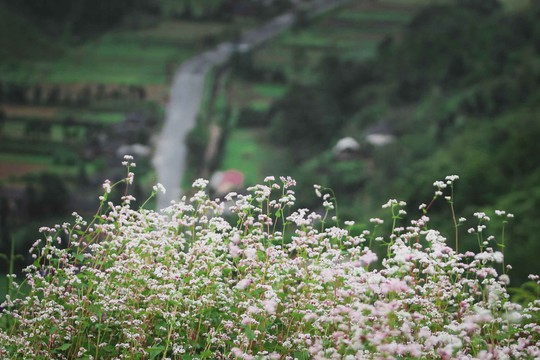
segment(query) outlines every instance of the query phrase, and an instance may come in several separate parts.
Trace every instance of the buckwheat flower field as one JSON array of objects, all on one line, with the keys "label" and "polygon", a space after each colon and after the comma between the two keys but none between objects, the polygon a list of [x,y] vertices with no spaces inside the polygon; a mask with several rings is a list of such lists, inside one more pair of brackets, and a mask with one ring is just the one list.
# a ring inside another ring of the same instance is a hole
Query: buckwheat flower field
[{"label": "buckwheat flower field", "polygon": [[[89,222],[75,214],[74,222],[41,229],[44,237],[30,249],[36,261],[26,269],[24,282],[29,291],[27,295],[8,297],[1,315],[0,357],[12,359],[421,359],[540,359],[540,327],[537,323],[540,299],[523,307],[510,301],[507,289],[509,282],[501,244],[505,240],[484,236],[489,219],[484,213],[475,214],[479,224],[466,237],[479,240],[478,252],[456,252],[458,237],[449,241],[429,225],[429,205],[421,206],[419,220],[404,222],[404,204],[393,199],[384,205],[391,211],[392,232],[383,236],[373,232],[384,220],[371,218],[371,228],[352,236],[352,221],[340,226],[339,219],[331,220],[337,207],[332,193],[317,185],[314,192],[321,197],[322,211],[295,208],[294,179],[268,177],[263,184],[249,188],[246,194],[229,194],[223,201],[210,199],[205,191],[206,180],[196,180],[194,194],[160,211],[132,208],[133,198],[126,194],[119,206],[106,199],[113,188],[128,185],[134,179],[127,163],[129,176],[118,184],[106,183],[99,211]],[[452,184],[458,177],[435,183],[436,199],[452,203]],[[496,215],[506,223],[512,216],[500,210]],[[384,259],[374,251],[383,248]],[[164,189],[156,184],[153,194]],[[454,218],[456,226],[465,220]]]}]

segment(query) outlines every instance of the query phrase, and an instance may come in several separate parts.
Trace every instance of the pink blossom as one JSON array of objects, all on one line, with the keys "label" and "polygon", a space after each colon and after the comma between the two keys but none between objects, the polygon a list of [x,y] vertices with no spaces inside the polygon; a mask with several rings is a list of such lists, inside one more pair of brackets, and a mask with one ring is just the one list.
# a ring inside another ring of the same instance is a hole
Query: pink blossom
[{"label": "pink blossom", "polygon": [[257,255],[257,250],[253,248],[249,248],[244,250],[244,254],[247,259],[255,259]]},{"label": "pink blossom", "polygon": [[236,288],[240,290],[244,290],[251,284],[251,280],[249,279],[242,279],[237,283]]},{"label": "pink blossom", "polygon": [[278,304],[274,299],[268,299],[270,300],[265,300],[262,302],[264,310],[270,314],[274,315],[276,312]]},{"label": "pink blossom", "polygon": [[232,257],[235,258],[239,257],[240,253],[241,255],[241,250],[239,247],[232,243],[230,243],[229,246],[229,252]]},{"label": "pink blossom", "polygon": [[390,279],[386,282],[381,284],[381,289],[383,293],[394,292],[404,292],[409,290],[409,287],[406,282],[403,281],[399,279],[391,278],[393,279]]},{"label": "pink blossom", "polygon": [[323,283],[327,283],[333,281],[334,279],[334,271],[331,269],[323,269],[321,272],[322,281]]},{"label": "pink blossom", "polygon": [[368,266],[372,263],[377,261],[377,255],[369,249],[364,252],[364,253],[360,258],[361,266]]}]

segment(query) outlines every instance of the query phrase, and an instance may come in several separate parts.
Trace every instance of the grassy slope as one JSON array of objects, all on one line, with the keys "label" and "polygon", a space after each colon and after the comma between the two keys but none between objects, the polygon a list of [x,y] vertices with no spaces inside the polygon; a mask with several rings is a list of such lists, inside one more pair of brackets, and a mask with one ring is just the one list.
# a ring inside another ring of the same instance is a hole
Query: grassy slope
[{"label": "grassy slope", "polygon": [[[257,68],[269,70],[283,69],[291,81],[316,82],[318,64],[323,57],[330,54],[345,59],[366,59],[374,56],[378,43],[385,35],[397,31],[414,13],[415,5],[411,3],[403,5],[391,0],[386,0],[375,6],[365,5],[365,1],[354,1],[343,7],[316,19],[307,27],[297,30],[291,30],[255,51],[253,55],[253,62]],[[261,142],[261,130],[237,129],[233,130],[227,145],[221,169],[235,168],[244,172],[248,183],[260,182],[267,175],[282,172],[287,166],[286,161],[279,167],[276,158],[283,151],[267,143]],[[285,93],[288,86],[283,84],[233,78],[226,89],[230,106],[237,110],[245,107],[260,111],[267,111],[273,102]]]},{"label": "grassy slope", "polygon": [[4,4],[0,3],[0,60],[1,63],[24,60],[35,59],[39,57],[43,58],[52,57],[58,54],[62,50],[55,45],[34,26],[25,19],[20,16],[9,9]]},{"label": "grassy slope", "polygon": [[[495,235],[501,241],[500,222],[493,213],[493,209],[504,209],[517,214],[506,231],[508,259],[514,266],[512,273],[516,285],[525,280],[528,273],[540,273],[536,255],[540,250],[540,244],[534,235],[540,231],[535,214],[540,203],[539,142],[540,130],[538,116],[540,94],[536,85],[540,76],[538,50],[537,12],[526,12],[513,20],[504,13],[480,20],[474,15],[464,15],[461,8],[445,14],[465,20],[457,25],[452,19],[434,16],[424,18],[426,29],[423,33],[411,31],[403,46],[398,45],[375,62],[380,76],[371,84],[356,87],[349,91],[357,103],[345,127],[335,136],[352,136],[362,140],[366,126],[383,119],[392,123],[399,135],[399,141],[387,147],[373,151],[374,167],[367,180],[360,175],[356,187],[346,188],[339,177],[329,178],[335,166],[329,162],[314,169],[308,166],[316,160],[322,163],[326,154],[318,154],[301,166],[304,179],[323,178],[318,175],[321,171],[327,176],[329,186],[336,188],[342,214],[352,218],[373,216],[388,197],[408,200],[412,216],[416,216],[419,203],[431,201],[432,193],[431,183],[450,174],[459,174],[461,178],[457,185],[456,207],[460,216],[471,217],[460,229],[463,244],[460,249],[477,248],[476,235],[468,236],[467,229],[478,225],[472,214],[477,211],[487,211],[493,219],[489,235]],[[431,209],[443,217],[441,223],[436,225],[449,238],[453,238],[452,215],[443,200]],[[473,35],[457,29],[474,29]],[[460,57],[466,61],[460,69]],[[454,37],[447,36],[453,28]],[[388,219],[388,212],[380,213]],[[490,244],[496,249],[501,249],[494,243]],[[372,113],[369,105],[378,111]]]},{"label": "grassy slope", "polygon": [[[18,15],[4,5],[0,3],[0,81],[40,83],[81,83],[85,82],[111,84],[167,84],[171,72],[178,63],[227,36],[243,26],[234,22],[186,21],[163,17],[150,22],[139,19],[140,15],[130,15],[130,21],[139,25],[138,29],[126,28],[113,30],[77,46],[58,43],[58,39],[54,39],[46,36],[26,18]],[[178,15],[184,7],[184,2],[169,2],[164,0],[160,4],[165,14],[171,13]],[[221,0],[213,0],[202,5],[192,3],[195,14],[220,5]]]},{"label": "grassy slope", "polygon": [[137,84],[164,84],[168,82],[168,68],[180,63],[197,52],[204,37],[211,36],[218,36],[223,30],[224,26],[217,24],[200,24],[173,22],[159,23],[155,28],[134,31],[120,30],[108,33],[99,38],[79,47],[69,49],[64,56],[57,59],[40,61],[28,66],[21,66],[3,75],[4,80],[17,80],[24,76],[31,76],[32,82],[73,83],[88,82],[92,83]]},{"label": "grassy slope", "polygon": [[[165,20],[138,30],[114,30],[81,45],[70,47],[55,45],[53,40],[40,33],[27,19],[18,16],[0,4],[0,24],[2,36],[0,36],[0,49],[6,56],[0,57],[0,81],[28,84],[41,84],[44,100],[51,88],[59,84],[65,92],[77,93],[87,84],[104,84],[109,94],[122,85],[144,85],[149,100],[162,102],[165,96],[170,76],[178,64],[218,39],[227,35],[228,28],[236,25],[226,23]],[[20,117],[48,121],[63,121],[67,116],[106,125],[110,125],[123,121],[126,111],[131,112],[146,106],[136,101],[111,99],[109,95],[108,99],[76,107],[59,105],[44,107],[42,103],[29,106],[4,104],[7,117],[3,130],[3,134],[19,140],[24,135],[25,125],[19,122]],[[60,140],[60,126],[53,125],[51,131],[52,139]],[[18,159],[24,162],[29,156],[23,156]]]}]

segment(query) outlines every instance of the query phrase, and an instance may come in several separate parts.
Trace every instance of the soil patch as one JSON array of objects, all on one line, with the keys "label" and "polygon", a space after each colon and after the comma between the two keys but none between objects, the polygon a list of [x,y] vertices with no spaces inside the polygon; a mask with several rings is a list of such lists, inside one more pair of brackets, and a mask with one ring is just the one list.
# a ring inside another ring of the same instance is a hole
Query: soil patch
[{"label": "soil patch", "polygon": [[32,106],[8,105],[3,105],[2,108],[8,118],[17,117],[36,117],[48,119],[54,118],[57,114],[60,108],[56,107]]},{"label": "soil patch", "polygon": [[0,179],[7,179],[11,177],[16,177],[24,175],[44,169],[47,166],[39,164],[27,164],[11,162],[0,162]]},{"label": "soil patch", "polygon": [[419,7],[418,4],[394,3],[390,2],[385,2],[370,0],[372,1],[366,1],[354,3],[346,6],[345,8],[353,10],[386,10],[395,11],[412,12],[418,10]]}]

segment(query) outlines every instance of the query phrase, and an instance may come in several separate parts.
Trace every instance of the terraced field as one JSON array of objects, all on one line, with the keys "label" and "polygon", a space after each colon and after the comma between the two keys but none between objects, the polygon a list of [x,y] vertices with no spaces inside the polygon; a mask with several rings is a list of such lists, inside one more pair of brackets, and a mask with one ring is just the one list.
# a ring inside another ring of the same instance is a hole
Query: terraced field
[{"label": "terraced field", "polygon": [[35,83],[85,83],[144,85],[153,84],[167,84],[171,74],[182,61],[231,34],[236,25],[224,23],[173,21],[164,21],[148,28],[139,30],[120,30],[109,33],[91,42],[69,50],[59,58],[45,59],[28,65],[3,69],[2,81],[19,81],[23,79]]},{"label": "terraced field", "polygon": [[[255,70],[259,77],[231,76],[223,90],[234,115],[247,108],[264,114],[287,90],[291,83],[310,83],[316,80],[316,68],[325,56],[336,56],[342,59],[361,60],[374,56],[381,41],[390,36],[398,36],[401,28],[406,25],[425,1],[420,0],[414,1],[384,0],[375,1],[355,0],[326,14],[306,21],[305,25],[296,27],[254,51],[247,60]],[[221,169],[238,168],[245,172],[247,181],[261,181],[265,171],[269,173],[279,172],[279,163],[270,155],[278,151],[265,142],[260,129],[241,128],[233,131],[226,147]]]},{"label": "terraced field", "polygon": [[[0,155],[18,156],[19,167],[5,161],[0,157],[1,175],[4,179],[21,174],[23,168],[25,174],[52,168],[51,162],[40,157],[42,166],[36,167],[30,155],[54,157],[55,149],[61,149],[66,136],[81,144],[85,143],[96,127],[110,130],[115,126],[119,126],[129,113],[152,112],[152,116],[161,116],[159,108],[167,103],[169,91],[169,82],[178,65],[186,59],[226,38],[243,26],[249,25],[222,22],[166,20],[138,30],[127,29],[110,32],[84,45],[59,51],[54,55],[52,51],[45,56],[17,62],[0,62],[0,96],[0,108],[2,120],[0,128]],[[66,134],[63,128],[67,120],[73,131]],[[10,19],[4,8],[0,8],[3,19]],[[170,10],[177,11],[179,6],[171,3]],[[21,19],[16,19],[21,32],[23,28]],[[35,129],[41,129],[41,135],[32,134]],[[77,150],[73,156],[78,157],[83,150]]]}]

